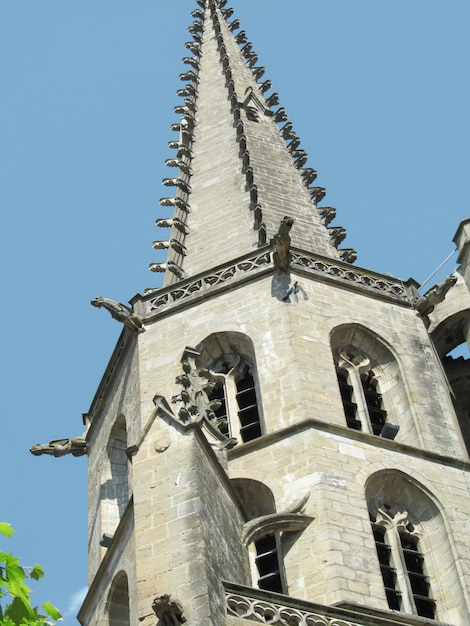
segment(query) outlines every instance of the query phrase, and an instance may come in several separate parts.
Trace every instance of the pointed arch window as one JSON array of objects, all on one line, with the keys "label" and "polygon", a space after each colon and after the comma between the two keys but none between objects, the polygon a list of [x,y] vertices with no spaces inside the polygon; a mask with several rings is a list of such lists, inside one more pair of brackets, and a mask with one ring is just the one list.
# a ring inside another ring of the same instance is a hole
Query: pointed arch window
[{"label": "pointed arch window", "polygon": [[388,604],[390,609],[416,614],[423,617],[434,619],[436,611],[436,605],[430,594],[430,584],[425,572],[424,558],[419,547],[419,532],[409,520],[408,512],[394,513],[389,505],[385,505],[383,509],[378,510],[376,520],[372,522],[372,526],[377,553]]},{"label": "pointed arch window", "polygon": [[240,442],[246,443],[260,437],[263,433],[261,415],[261,405],[259,394],[253,344],[247,336],[240,333],[229,332],[212,334],[197,347],[200,354],[197,365],[208,368],[213,385],[212,391],[208,394],[210,400],[218,401],[214,408],[217,425],[220,432],[227,437],[236,439]]},{"label": "pointed arch window", "polygon": [[379,371],[372,369],[370,360],[356,348],[341,351],[338,359],[336,372],[347,425],[350,428],[380,436],[387,420],[387,412],[384,407],[383,398],[380,392]]},{"label": "pointed arch window", "polygon": [[261,436],[261,429],[255,383],[251,368],[244,358],[239,355],[232,355],[232,363],[228,363],[226,359],[216,362],[210,369],[216,384],[209,397],[210,400],[219,400],[221,404],[215,412],[218,423],[219,430],[228,437],[238,438],[245,443]]}]

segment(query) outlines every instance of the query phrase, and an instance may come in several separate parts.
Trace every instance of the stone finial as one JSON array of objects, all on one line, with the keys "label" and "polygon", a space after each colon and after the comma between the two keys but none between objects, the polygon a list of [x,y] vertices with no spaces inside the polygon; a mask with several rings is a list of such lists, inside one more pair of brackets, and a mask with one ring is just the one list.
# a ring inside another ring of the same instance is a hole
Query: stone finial
[{"label": "stone finial", "polygon": [[286,215],[282,220],[278,231],[273,240],[275,248],[273,259],[276,270],[281,273],[288,273],[291,259],[290,246],[291,240],[290,235],[290,231],[293,225],[294,220]]},{"label": "stone finial", "polygon": [[101,297],[96,297],[91,302],[92,306],[99,308],[103,307],[110,312],[111,316],[118,321],[124,324],[124,326],[134,332],[140,333],[144,332],[143,321],[139,316],[135,315],[131,308],[124,305],[113,300]]},{"label": "stone finial", "polygon": [[183,609],[180,601],[168,594],[160,594],[153,599],[152,608],[156,616],[159,620],[159,626],[176,626],[185,623],[186,619],[183,615]]},{"label": "stone finial", "polygon": [[443,281],[429,289],[426,293],[415,301],[414,305],[419,314],[423,316],[427,316],[433,311],[435,306],[444,300],[448,292],[457,282],[457,276],[451,274]]},{"label": "stone finial", "polygon": [[84,437],[77,437],[72,439],[65,439],[53,440],[46,444],[36,444],[29,450],[33,455],[38,456],[46,454],[56,457],[61,457],[70,454],[73,456],[82,456],[88,453],[87,443]]}]

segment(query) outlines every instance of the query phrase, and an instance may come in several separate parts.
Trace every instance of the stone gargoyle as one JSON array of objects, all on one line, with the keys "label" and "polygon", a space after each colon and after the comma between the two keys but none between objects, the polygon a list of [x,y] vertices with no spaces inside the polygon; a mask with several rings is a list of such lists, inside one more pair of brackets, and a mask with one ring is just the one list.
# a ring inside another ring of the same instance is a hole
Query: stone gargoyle
[{"label": "stone gargoyle", "polygon": [[65,439],[53,440],[46,444],[36,444],[29,450],[33,455],[38,456],[45,454],[57,457],[65,456],[65,455],[70,454],[77,457],[87,454],[87,444],[84,437],[76,437],[71,439]]},{"label": "stone gargoyle", "polygon": [[420,297],[414,302],[414,306],[420,315],[425,316],[429,315],[433,311],[435,306],[444,300],[448,292],[457,282],[457,276],[451,274],[443,281],[429,289],[424,295]]},{"label": "stone gargoyle", "polygon": [[293,225],[294,220],[286,215],[281,221],[279,229],[273,240],[275,248],[273,259],[274,265],[277,271],[281,273],[288,273],[291,259],[290,245],[291,243],[290,231]]},{"label": "stone gargoyle", "polygon": [[131,308],[107,298],[98,297],[91,300],[92,305],[99,308],[103,307],[108,310],[113,318],[124,324],[124,326],[134,332],[140,333],[145,331],[142,320],[139,316],[135,315]]},{"label": "stone gargoyle", "polygon": [[168,594],[159,594],[154,600],[152,604],[152,608],[159,621],[159,626],[177,626],[186,622],[186,620],[183,614],[183,609],[181,603],[174,597]]}]

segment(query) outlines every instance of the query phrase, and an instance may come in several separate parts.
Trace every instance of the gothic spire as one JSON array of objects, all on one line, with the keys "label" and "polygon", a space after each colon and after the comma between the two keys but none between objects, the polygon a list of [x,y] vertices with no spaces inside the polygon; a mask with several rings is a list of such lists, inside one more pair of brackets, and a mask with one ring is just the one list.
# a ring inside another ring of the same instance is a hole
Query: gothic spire
[{"label": "gothic spire", "polygon": [[174,192],[160,199],[160,204],[168,210],[167,216],[157,220],[157,225],[170,230],[168,238],[154,242],[155,249],[168,249],[167,262],[150,264],[151,271],[165,272],[165,285],[204,271],[269,244],[275,236],[284,217],[289,216],[294,220],[290,234],[292,245],[305,251],[351,262],[356,258],[353,250],[337,250],[346,234],[344,228],[328,226],[335,216],[335,208],[318,206],[325,196],[325,189],[315,183],[316,171],[308,164],[308,156],[285,111],[258,61],[258,57],[237,19],[232,19],[233,9],[226,7],[226,0],[196,0],[200,8],[193,11],[194,23],[188,28],[193,38],[186,45],[189,54],[182,60],[187,69],[179,75],[184,85],[177,93],[182,99],[175,109],[182,119],[171,127],[179,136],[168,144],[175,154],[165,162],[172,169],[162,183]]}]

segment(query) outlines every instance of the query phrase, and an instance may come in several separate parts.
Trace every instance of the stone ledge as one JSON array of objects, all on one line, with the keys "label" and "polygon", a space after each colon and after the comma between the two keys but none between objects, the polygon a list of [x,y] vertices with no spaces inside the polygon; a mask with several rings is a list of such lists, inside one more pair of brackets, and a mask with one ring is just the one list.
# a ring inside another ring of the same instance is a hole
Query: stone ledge
[{"label": "stone ledge", "polygon": [[316,430],[331,433],[348,440],[360,441],[365,444],[386,449],[410,456],[458,469],[465,472],[470,472],[470,462],[465,459],[444,456],[432,451],[422,449],[395,441],[341,426],[309,418],[277,431],[269,433],[251,441],[234,447],[227,452],[228,460],[230,460],[255,451],[261,447],[265,447],[306,430]]}]

